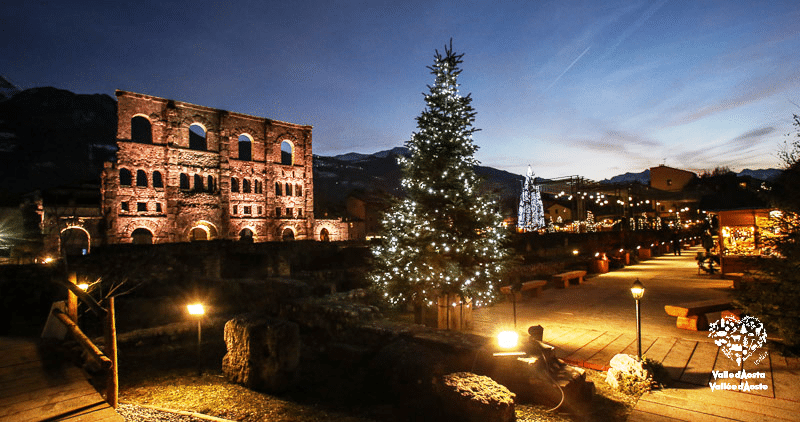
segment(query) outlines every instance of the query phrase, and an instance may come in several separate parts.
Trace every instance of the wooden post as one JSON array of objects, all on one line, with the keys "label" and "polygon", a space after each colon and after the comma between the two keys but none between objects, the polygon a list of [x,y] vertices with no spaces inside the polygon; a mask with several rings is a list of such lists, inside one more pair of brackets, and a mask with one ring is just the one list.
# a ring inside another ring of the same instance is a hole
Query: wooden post
[{"label": "wooden post", "polygon": [[111,407],[116,409],[118,404],[118,373],[117,350],[117,343],[115,321],[115,309],[114,296],[108,298],[108,306],[106,318],[105,343],[105,354],[111,361],[111,365],[108,372],[106,385],[107,387],[106,400]]},{"label": "wooden post", "polygon": [[[67,315],[73,322],[77,324],[77,306],[78,308],[77,296],[69,289],[67,289]],[[77,283],[77,274],[73,272],[68,275],[68,282],[74,285],[78,284]]]}]

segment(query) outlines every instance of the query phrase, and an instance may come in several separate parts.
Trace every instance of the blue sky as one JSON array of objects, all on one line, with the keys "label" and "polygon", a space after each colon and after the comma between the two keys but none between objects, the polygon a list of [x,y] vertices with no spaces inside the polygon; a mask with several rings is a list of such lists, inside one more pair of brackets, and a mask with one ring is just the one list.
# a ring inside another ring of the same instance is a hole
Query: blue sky
[{"label": "blue sky", "polygon": [[411,135],[424,104],[422,94],[433,80],[426,67],[452,37],[455,50],[464,53],[462,93],[472,93],[477,114],[475,139],[481,163],[523,175],[529,163],[539,177],[578,175],[597,180],[662,164],[697,171],[726,165],[734,170],[779,167],[777,153],[791,131],[791,117],[800,110],[800,4],[796,1],[511,1],[507,2],[457,1],[269,1],[199,2],[80,2],[42,1],[4,2],[0,10],[0,73],[19,87],[53,86],[79,93],[113,93],[117,88],[285,121],[314,126],[314,153],[327,156],[351,152],[370,153],[402,145]]}]

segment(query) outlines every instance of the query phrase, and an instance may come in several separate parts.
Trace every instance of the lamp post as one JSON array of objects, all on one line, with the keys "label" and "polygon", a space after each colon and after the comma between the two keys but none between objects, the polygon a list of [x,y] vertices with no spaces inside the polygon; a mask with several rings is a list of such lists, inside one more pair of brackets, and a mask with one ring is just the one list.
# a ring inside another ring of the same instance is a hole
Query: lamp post
[{"label": "lamp post", "polygon": [[641,319],[640,304],[640,300],[643,296],[645,290],[643,284],[637,278],[631,287],[631,291],[632,295],[635,300],[636,310],[636,320],[637,342],[637,350],[640,361],[642,357],[641,342]]},{"label": "lamp post", "polygon": [[198,375],[202,375],[202,367],[201,363],[202,359],[201,346],[202,337],[201,330],[201,324],[202,318],[205,312],[202,304],[200,303],[193,304],[187,305],[187,309],[189,314],[197,318],[197,367]]}]

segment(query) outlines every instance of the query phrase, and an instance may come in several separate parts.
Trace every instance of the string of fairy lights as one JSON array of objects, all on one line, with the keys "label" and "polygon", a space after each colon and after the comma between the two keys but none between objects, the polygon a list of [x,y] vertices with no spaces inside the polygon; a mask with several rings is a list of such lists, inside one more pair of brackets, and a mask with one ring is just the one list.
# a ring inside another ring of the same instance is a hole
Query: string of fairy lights
[{"label": "string of fairy lights", "polygon": [[459,95],[457,79],[462,58],[446,48],[444,57],[437,52],[435,63],[429,67],[436,80],[425,97],[426,107],[417,119],[417,130],[406,143],[411,156],[399,160],[404,176],[401,182],[407,197],[396,202],[383,218],[383,235],[380,242],[372,250],[375,260],[375,270],[371,275],[376,286],[390,306],[409,303],[431,305],[441,294],[452,294],[471,299],[478,306],[493,301],[506,254],[503,245],[505,234],[497,203],[478,194],[478,179],[473,169],[479,162],[472,157],[477,148],[472,139],[475,112],[471,106],[471,97]]}]

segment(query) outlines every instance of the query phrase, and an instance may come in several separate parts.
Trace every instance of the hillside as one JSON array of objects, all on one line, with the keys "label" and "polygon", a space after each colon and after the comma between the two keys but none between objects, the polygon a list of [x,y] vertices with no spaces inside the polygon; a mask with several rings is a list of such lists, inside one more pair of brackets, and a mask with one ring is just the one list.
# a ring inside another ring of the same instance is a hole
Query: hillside
[{"label": "hillside", "polygon": [[107,95],[81,95],[54,88],[47,87],[25,90],[0,103],[0,196],[6,204],[18,201],[19,195],[38,189],[43,189],[61,185],[88,182],[99,183],[99,177],[104,162],[111,159],[116,149],[116,101]]},{"label": "hillside", "polygon": [[[403,194],[400,186],[401,172],[397,159],[401,155],[408,156],[408,150],[402,146],[389,150],[368,154],[351,153],[332,157],[314,155],[315,212],[319,216],[340,216],[344,214],[345,199],[350,195],[387,195],[396,196]],[[488,167],[478,166],[475,170],[477,175],[484,180],[483,189],[499,199],[504,208],[515,208],[520,193],[523,176]]]}]

